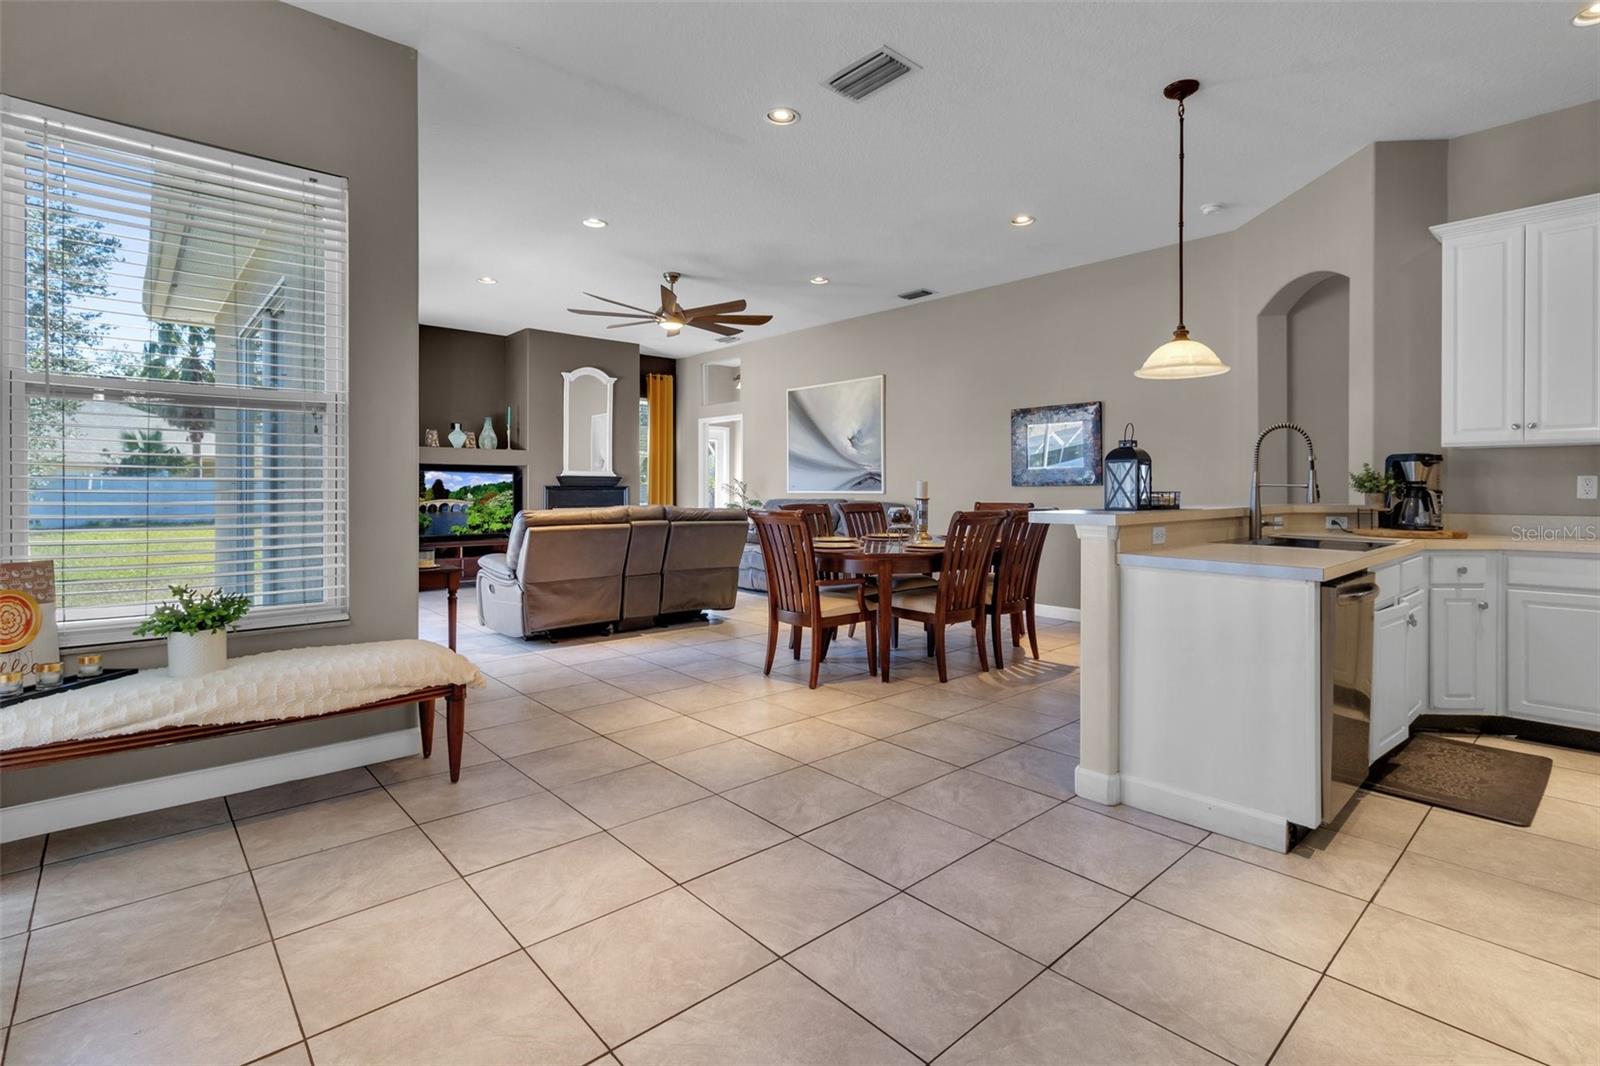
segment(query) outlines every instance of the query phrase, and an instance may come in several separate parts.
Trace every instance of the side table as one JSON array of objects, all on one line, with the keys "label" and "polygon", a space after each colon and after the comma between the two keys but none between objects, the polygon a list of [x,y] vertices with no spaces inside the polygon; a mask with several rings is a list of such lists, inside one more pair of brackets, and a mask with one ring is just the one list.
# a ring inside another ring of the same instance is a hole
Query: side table
[{"label": "side table", "polygon": [[447,590],[448,612],[448,645],[451,650],[455,650],[457,641],[457,626],[458,596],[462,575],[462,565],[458,563],[447,563],[429,567],[418,567],[418,592],[442,589]]}]

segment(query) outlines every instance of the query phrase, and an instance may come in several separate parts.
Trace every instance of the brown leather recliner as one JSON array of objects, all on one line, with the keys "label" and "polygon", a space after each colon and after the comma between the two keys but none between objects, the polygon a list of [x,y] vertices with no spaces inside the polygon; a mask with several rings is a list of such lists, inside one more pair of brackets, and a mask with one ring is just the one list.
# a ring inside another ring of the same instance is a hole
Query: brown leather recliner
[{"label": "brown leather recliner", "polygon": [[662,570],[661,614],[665,615],[709,609],[730,609],[735,605],[739,580],[739,566],[746,539],[747,517],[741,509],[700,509],[666,507],[666,515],[670,528]]}]

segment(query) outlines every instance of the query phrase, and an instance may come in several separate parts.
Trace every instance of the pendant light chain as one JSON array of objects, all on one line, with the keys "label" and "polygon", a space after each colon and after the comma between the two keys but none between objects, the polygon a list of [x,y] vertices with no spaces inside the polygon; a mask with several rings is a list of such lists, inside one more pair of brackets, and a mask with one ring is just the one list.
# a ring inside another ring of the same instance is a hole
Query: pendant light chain
[{"label": "pendant light chain", "polygon": [[1178,105],[1179,143],[1178,224],[1178,319],[1177,332],[1187,334],[1184,318],[1184,228],[1185,146],[1184,139],[1185,101],[1180,97]]}]

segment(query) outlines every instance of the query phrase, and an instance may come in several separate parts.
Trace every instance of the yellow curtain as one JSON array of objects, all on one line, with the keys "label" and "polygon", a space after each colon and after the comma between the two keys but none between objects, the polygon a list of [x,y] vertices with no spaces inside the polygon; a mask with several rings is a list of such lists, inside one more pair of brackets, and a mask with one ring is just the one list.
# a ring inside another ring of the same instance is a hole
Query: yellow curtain
[{"label": "yellow curtain", "polygon": [[668,505],[675,503],[675,452],[674,379],[672,375],[648,374],[647,379],[647,399],[649,410],[648,503]]}]

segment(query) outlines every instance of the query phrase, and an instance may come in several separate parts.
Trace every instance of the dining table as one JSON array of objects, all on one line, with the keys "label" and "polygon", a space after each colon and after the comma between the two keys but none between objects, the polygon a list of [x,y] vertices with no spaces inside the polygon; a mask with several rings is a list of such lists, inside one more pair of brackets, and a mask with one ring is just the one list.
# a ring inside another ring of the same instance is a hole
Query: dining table
[{"label": "dining table", "polygon": [[877,539],[868,537],[849,544],[824,542],[812,545],[817,573],[874,578],[880,593],[876,620],[879,674],[882,683],[890,682],[890,661],[893,629],[892,590],[895,577],[911,575],[930,576],[941,570],[944,553],[942,538],[924,545],[905,539]]}]

